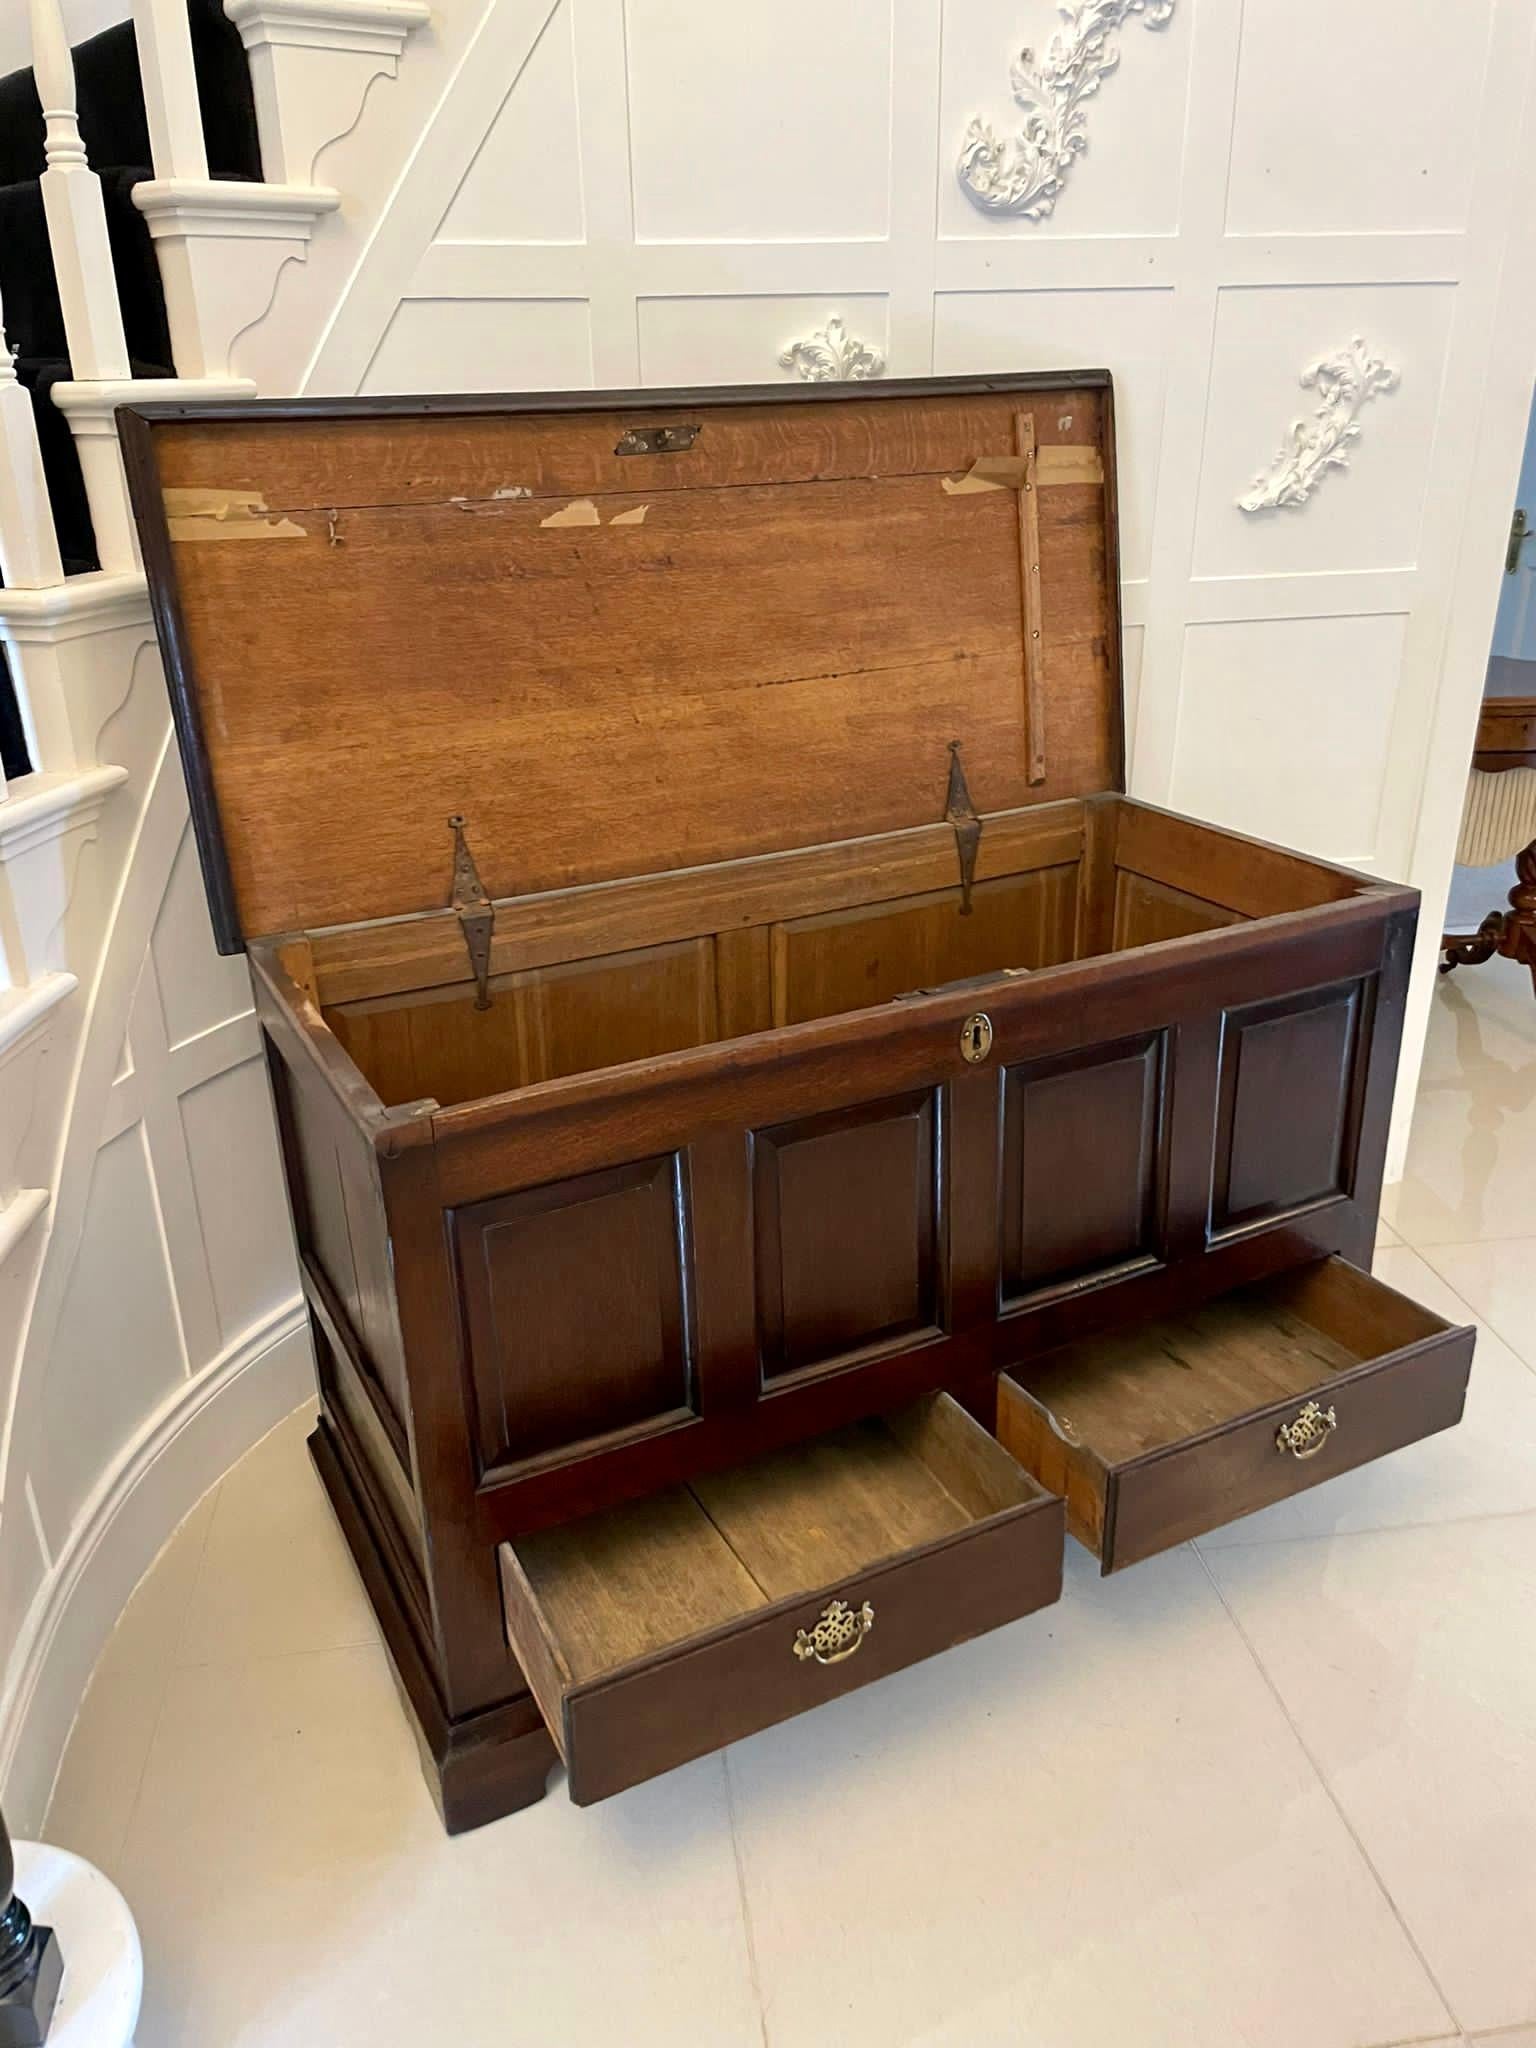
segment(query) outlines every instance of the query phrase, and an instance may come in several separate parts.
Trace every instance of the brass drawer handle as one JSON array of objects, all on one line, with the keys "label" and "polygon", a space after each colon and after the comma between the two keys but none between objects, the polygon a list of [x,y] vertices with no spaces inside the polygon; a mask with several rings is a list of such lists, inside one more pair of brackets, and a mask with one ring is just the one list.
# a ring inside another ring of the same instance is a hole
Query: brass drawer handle
[{"label": "brass drawer handle", "polygon": [[1280,1425],[1276,1433],[1276,1447],[1282,1454],[1288,1452],[1299,1460],[1315,1457],[1324,1449],[1337,1425],[1336,1410],[1330,1405],[1325,1411],[1316,1400],[1307,1402],[1293,1419]]},{"label": "brass drawer handle", "polygon": [[835,1599],[827,1606],[811,1630],[798,1630],[793,1645],[795,1657],[803,1662],[812,1659],[821,1665],[831,1665],[846,1660],[857,1652],[874,1623],[874,1609],[867,1600],[857,1611],[850,1609],[842,1599]]}]

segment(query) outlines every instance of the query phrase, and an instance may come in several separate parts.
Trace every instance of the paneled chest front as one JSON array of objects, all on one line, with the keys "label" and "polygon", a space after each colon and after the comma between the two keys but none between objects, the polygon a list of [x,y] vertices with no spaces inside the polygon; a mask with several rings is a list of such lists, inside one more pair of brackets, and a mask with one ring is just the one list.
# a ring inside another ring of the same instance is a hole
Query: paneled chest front
[{"label": "paneled chest front", "polygon": [[1367,1277],[1417,897],[1124,798],[1111,381],[1093,372],[959,382],[610,396],[142,406],[121,416],[217,940],[251,955],[321,1380],[315,1457],[380,1618],[450,1828],[536,1799],[558,1749],[577,1800],[593,1800],[1052,1600],[1066,1527],[1115,1568],[1457,1420],[1472,1339]]}]

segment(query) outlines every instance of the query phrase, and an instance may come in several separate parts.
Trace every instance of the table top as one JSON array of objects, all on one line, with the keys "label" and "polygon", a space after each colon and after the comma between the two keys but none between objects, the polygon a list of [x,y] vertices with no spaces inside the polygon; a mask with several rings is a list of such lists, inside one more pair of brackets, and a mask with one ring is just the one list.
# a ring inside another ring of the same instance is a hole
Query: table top
[{"label": "table top", "polygon": [[1485,693],[1475,741],[1473,769],[1494,774],[1517,766],[1536,767],[1536,663],[1495,656],[1489,660]]}]

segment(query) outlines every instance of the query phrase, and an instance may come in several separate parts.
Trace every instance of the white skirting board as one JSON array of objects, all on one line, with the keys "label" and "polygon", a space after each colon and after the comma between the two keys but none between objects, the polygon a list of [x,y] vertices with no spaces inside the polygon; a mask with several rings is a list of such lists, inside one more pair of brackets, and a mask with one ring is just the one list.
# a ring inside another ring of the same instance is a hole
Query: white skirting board
[{"label": "white skirting board", "polygon": [[13,1835],[37,1834],[78,1708],[100,1655],[138,1582],[188,1513],[244,1452],[315,1391],[314,1364],[303,1306],[294,1300],[256,1326],[183,1387],[148,1421],[100,1483],[32,1604],[8,1662],[0,1704],[0,1795]]}]

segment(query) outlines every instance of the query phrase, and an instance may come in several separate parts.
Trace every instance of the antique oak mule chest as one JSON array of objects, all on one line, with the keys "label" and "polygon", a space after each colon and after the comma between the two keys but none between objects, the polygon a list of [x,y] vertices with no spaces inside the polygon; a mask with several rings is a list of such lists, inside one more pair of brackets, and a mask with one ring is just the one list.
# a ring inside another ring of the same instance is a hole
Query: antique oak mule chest
[{"label": "antique oak mule chest", "polygon": [[1458,1420],[1472,1339],[1368,1277],[1416,896],[1124,798],[1111,380],[1091,372],[957,382],[543,397],[141,406],[121,418],[217,942],[251,955],[324,1405],[312,1450],[383,1628],[450,1829],[538,1798],[558,1750],[575,1800],[591,1801],[1029,1611],[1057,1596],[1065,1526],[1113,1569]]}]

